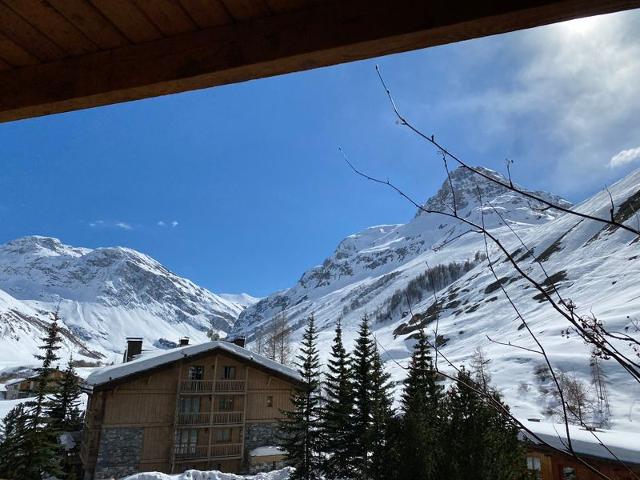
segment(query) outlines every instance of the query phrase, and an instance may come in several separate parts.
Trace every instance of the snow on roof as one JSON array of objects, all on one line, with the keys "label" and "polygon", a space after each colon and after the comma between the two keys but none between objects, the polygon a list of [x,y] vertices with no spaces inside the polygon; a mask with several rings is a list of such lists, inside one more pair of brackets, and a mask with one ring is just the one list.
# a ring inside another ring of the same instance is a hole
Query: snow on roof
[{"label": "snow on roof", "polygon": [[87,377],[86,382],[89,386],[96,386],[153,368],[171,363],[181,359],[217,349],[227,352],[251,362],[257,363],[266,368],[296,381],[302,381],[301,377],[297,371],[232,343],[224,341],[212,341],[206,343],[176,348],[166,351],[158,351],[146,353],[129,362],[97,369]]},{"label": "snow on roof", "polygon": [[12,380],[11,380],[5,384],[5,387],[11,386],[17,384],[18,384],[26,380],[25,378],[17,378]]},{"label": "snow on roof", "polygon": [[249,453],[251,457],[273,456],[280,455],[284,455],[287,453],[281,447],[275,446],[261,446],[263,447],[258,447],[250,451]]},{"label": "snow on roof", "polygon": [[[633,432],[617,430],[599,430],[592,432],[578,426],[570,425],[569,430],[573,449],[578,454],[616,461],[616,457],[623,462],[631,464],[640,464],[640,432]],[[567,451],[567,445],[565,425],[521,420],[524,425],[550,445],[561,450]],[[523,436],[535,443],[540,443],[524,431]],[[606,446],[601,445],[600,442]]]}]

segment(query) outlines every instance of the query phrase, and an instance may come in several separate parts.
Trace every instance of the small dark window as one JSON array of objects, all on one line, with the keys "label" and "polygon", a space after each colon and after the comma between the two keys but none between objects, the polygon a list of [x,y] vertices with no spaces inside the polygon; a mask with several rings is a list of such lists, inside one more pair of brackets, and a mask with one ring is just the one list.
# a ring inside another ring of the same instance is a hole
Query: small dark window
[{"label": "small dark window", "polygon": [[577,478],[576,471],[574,468],[570,467],[564,467],[563,470],[563,480],[576,480]]},{"label": "small dark window", "polygon": [[273,396],[268,396],[267,395],[266,400],[267,407],[273,407]]},{"label": "small dark window", "polygon": [[180,400],[180,413],[200,413],[200,397],[182,397]]},{"label": "small dark window", "polygon": [[188,376],[189,374],[189,380],[203,380],[204,372],[204,367],[202,366],[190,366]]},{"label": "small dark window", "polygon": [[219,407],[220,411],[233,411],[233,398],[226,398],[224,397],[219,399]]},{"label": "small dark window", "polygon": [[225,366],[223,370],[223,378],[226,379],[235,379],[236,377],[236,367],[234,366]]}]

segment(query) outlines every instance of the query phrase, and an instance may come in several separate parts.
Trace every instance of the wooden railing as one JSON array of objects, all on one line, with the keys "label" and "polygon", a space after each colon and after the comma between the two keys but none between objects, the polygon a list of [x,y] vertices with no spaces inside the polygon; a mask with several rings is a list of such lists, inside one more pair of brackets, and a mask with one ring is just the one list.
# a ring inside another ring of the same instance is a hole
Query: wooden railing
[{"label": "wooden railing", "polygon": [[246,387],[246,382],[243,380],[219,380],[215,381],[207,380],[186,380],[180,382],[180,392],[185,393],[213,393],[214,384],[215,382],[215,392],[231,393],[238,392],[244,392]]},{"label": "wooden railing", "polygon": [[222,458],[237,457],[241,456],[242,444],[238,443],[236,444],[219,444],[207,446],[208,445],[180,445],[175,447],[174,452],[176,460],[190,460],[208,458],[217,459]]},{"label": "wooden railing", "polygon": [[222,458],[240,456],[241,454],[242,444],[224,444],[220,445],[211,445],[211,458]]},{"label": "wooden railing", "polygon": [[216,425],[225,424],[238,424],[243,423],[243,412],[213,412],[212,424]]},{"label": "wooden railing", "polygon": [[203,446],[199,445],[177,445],[174,450],[175,457],[177,460],[184,459],[192,459],[207,458],[209,453],[209,447],[206,445]]},{"label": "wooden railing", "polygon": [[245,389],[245,380],[216,380],[215,391],[218,392],[243,392]]},{"label": "wooden railing", "polygon": [[177,424],[180,425],[209,425],[210,417],[209,413],[178,413]]},{"label": "wooden railing", "polygon": [[211,424],[216,425],[235,424],[239,424],[243,422],[243,412],[213,412],[213,414],[205,413],[178,413],[177,420],[177,425],[182,426],[188,426],[207,425]]},{"label": "wooden railing", "polygon": [[185,380],[180,383],[180,391],[188,393],[209,393],[213,391],[213,381],[205,380]]}]

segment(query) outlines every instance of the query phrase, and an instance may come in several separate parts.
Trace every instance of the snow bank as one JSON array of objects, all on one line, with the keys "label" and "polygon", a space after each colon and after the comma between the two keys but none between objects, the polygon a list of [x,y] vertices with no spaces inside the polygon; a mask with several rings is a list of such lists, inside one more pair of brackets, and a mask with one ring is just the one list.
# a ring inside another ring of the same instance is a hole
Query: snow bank
[{"label": "snow bank", "polygon": [[181,474],[170,475],[158,472],[148,472],[136,474],[128,477],[124,480],[250,480],[288,480],[293,468],[288,467],[283,469],[249,476],[242,476],[229,473],[224,473],[217,471],[207,471],[189,470]]},{"label": "snow bank", "polygon": [[286,452],[281,448],[277,446],[265,446],[259,447],[254,449],[250,451],[250,456],[254,457],[271,456],[281,455],[285,455]]}]

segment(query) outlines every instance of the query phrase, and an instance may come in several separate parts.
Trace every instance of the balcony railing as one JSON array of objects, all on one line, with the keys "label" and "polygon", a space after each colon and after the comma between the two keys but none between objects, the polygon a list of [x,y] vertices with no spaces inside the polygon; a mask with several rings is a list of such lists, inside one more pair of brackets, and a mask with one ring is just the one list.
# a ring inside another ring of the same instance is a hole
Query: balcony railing
[{"label": "balcony railing", "polygon": [[217,380],[215,386],[216,392],[243,392],[245,389],[245,380]]},{"label": "balcony railing", "polygon": [[243,412],[213,412],[213,414],[207,413],[178,413],[177,420],[177,424],[181,426],[215,425],[240,424],[243,422]]},{"label": "balcony railing", "polygon": [[176,460],[187,460],[208,459],[206,458],[216,459],[233,457],[237,457],[241,456],[242,444],[238,443],[236,444],[202,445],[180,445],[175,447],[174,452]]},{"label": "balcony railing", "polygon": [[242,444],[225,444],[221,445],[211,445],[211,458],[218,458],[235,457],[241,455]]},{"label": "balcony railing", "polygon": [[[180,382],[180,392],[185,393],[227,393],[244,392],[246,387],[246,382],[243,380],[219,380],[215,381],[207,380],[186,380]],[[215,392],[214,391],[214,384],[215,386]]]},{"label": "balcony railing", "polygon": [[202,446],[198,445],[177,445],[174,450],[176,460],[182,460],[187,459],[191,460],[195,459],[208,458],[209,452],[209,447],[206,445]]},{"label": "balcony railing", "polygon": [[213,386],[214,382],[207,380],[185,380],[180,383],[180,391],[188,393],[211,393],[213,390]]}]

